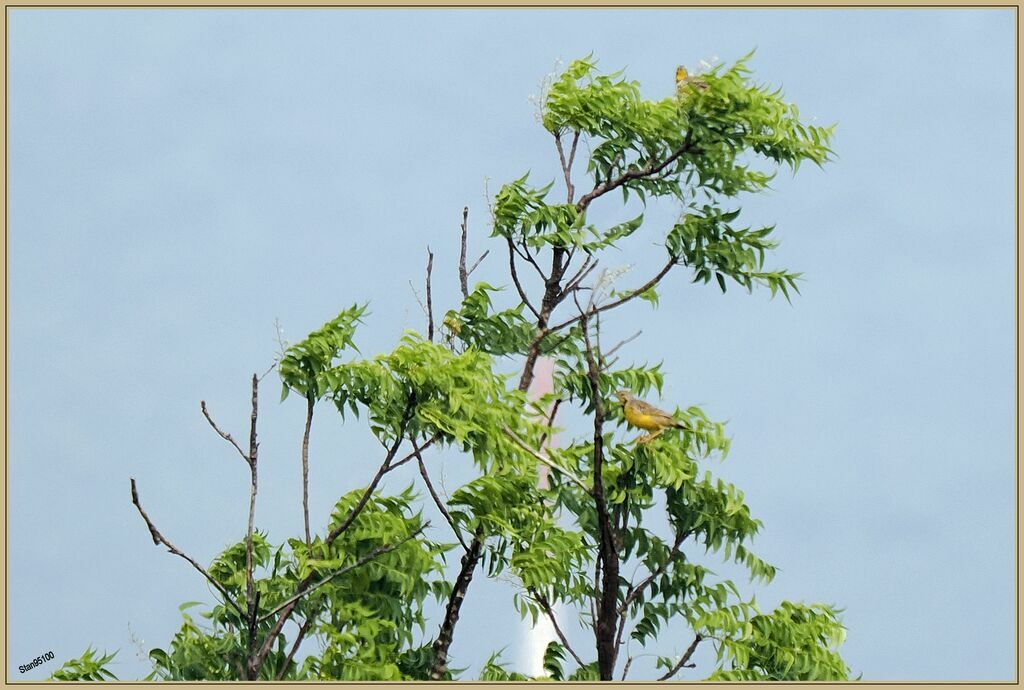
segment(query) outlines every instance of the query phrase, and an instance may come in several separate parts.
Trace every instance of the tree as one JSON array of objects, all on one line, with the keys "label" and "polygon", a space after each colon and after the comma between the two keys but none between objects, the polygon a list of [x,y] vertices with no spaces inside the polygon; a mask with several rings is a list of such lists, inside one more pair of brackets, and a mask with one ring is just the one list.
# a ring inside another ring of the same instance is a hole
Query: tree
[{"label": "tree", "polygon": [[[846,679],[850,671],[837,652],[845,632],[832,606],[786,602],[764,613],[729,579],[718,579],[704,562],[713,555],[745,566],[752,579],[770,582],[776,569],[751,551],[750,541],[761,528],[736,487],[698,468],[698,461],[729,452],[724,426],[693,406],[674,411],[683,426],[650,439],[633,439],[613,394],[621,388],[642,396],[661,390],[665,375],[659,365],[620,365],[620,354],[632,338],[609,347],[602,342],[602,323],[645,302],[656,306],[667,276],[686,271],[693,283],[765,288],[790,300],[800,274],[765,266],[774,227],[740,227],[738,196],[765,190],[778,167],[829,161],[832,129],[805,124],[779,91],[751,82],[747,56],[729,67],[718,65],[695,77],[682,73],[675,94],[652,101],[620,73],[602,75],[591,57],[575,61],[549,84],[542,106],[542,126],[553,138],[562,183],[537,186],[528,174],[501,187],[493,202],[491,238],[507,257],[509,290],[469,280],[480,261],[467,268],[468,208],[463,211],[459,278],[462,300],[435,325],[432,289],[433,254],[427,256],[425,334],[408,332],[390,353],[364,358],[354,345],[367,308],[356,304],[283,352],[277,363],[285,399],[294,394],[304,399],[307,414],[302,446],[304,535],[276,545],[255,528],[258,469],[257,425],[260,377],[252,376],[249,443],[244,448],[200,406],[211,427],[239,453],[251,472],[250,511],[245,537],[205,568],[166,539],[143,509],[134,479],[130,494],[154,541],[190,563],[220,594],[199,625],[182,607],[184,623],[167,649],[152,650],[153,679],[445,679],[457,676],[448,663],[463,603],[479,573],[511,575],[518,585],[513,604],[522,616],[551,618],[559,637],[544,655],[547,676],[558,679],[625,679],[633,659],[622,652],[627,639],[646,646],[675,621],[686,621],[693,639],[676,657],[659,659],[666,680],[689,666],[699,644],[713,644],[718,658],[710,679]],[[342,495],[323,529],[311,528],[307,497],[309,436],[315,410],[333,406],[343,423],[366,421],[383,448],[379,468],[365,487]],[[644,281],[623,291],[601,258],[642,229],[664,239],[665,261]],[[646,230],[643,215],[606,226],[592,220],[594,207],[619,195],[625,203],[675,203],[683,212],[669,229]],[[477,476],[442,501],[430,478],[430,454],[440,449],[467,454]],[[393,497],[377,490],[383,476],[412,461],[420,469],[425,499],[409,489]],[[431,645],[416,646],[413,629],[425,624],[423,603],[432,595],[445,604]],[[534,401],[526,395],[541,356],[556,361],[554,392]],[[555,612],[568,611],[593,632],[593,648],[572,649]],[[584,433],[566,427],[560,448],[549,447],[560,412],[574,406],[587,421]],[[505,668],[494,655],[484,666],[483,678],[496,681],[526,678]],[[322,641],[322,652],[296,660],[301,643],[310,636]],[[576,190],[581,140],[587,143],[585,192]],[[428,499],[448,525],[429,525],[420,515]],[[660,515],[668,516],[668,534],[653,527]],[[452,573],[443,564],[450,552],[460,557]]]}]

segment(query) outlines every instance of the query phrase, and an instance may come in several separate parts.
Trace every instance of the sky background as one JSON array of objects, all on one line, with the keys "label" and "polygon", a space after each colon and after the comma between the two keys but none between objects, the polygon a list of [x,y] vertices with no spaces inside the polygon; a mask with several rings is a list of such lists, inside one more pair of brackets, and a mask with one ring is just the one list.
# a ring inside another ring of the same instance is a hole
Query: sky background
[{"label": "sky background", "polygon": [[[352,303],[370,300],[372,313],[356,339],[364,354],[389,350],[405,328],[423,329],[424,317],[409,282],[421,286],[427,244],[435,251],[435,303],[440,312],[456,304],[458,224],[463,206],[470,206],[470,254],[496,249],[473,278],[503,280],[500,248],[488,239],[487,193],[530,170],[540,184],[558,176],[556,153],[530,99],[558,64],[592,52],[607,72],[625,68],[652,99],[671,94],[675,65],[739,58],[755,47],[755,79],[782,87],[804,117],[837,127],[834,164],[781,173],[769,193],[742,202],[749,223],[777,223],[782,244],[771,263],[805,273],[795,302],[690,284],[681,272],[666,279],[658,312],[632,304],[607,328],[645,334],[622,352],[629,359],[665,362],[665,405],[702,405],[711,418],[727,420],[734,447],[726,463],[708,466],[743,489],[753,513],[766,523],[755,550],[782,569],[773,585],[742,587],[768,609],[783,598],[837,603],[849,630],[843,658],[867,680],[1006,680],[1014,678],[1014,12],[1010,10],[835,10],[89,11],[16,9],[9,12],[9,212],[8,679],[42,679],[90,645],[119,652],[114,670],[121,679],[141,678],[150,668],[143,650],[167,644],[180,623],[178,603],[212,599],[207,585],[187,564],[153,545],[130,501],[128,477],[136,477],[144,507],[169,539],[204,563],[245,533],[248,470],[199,414],[202,398],[222,427],[242,437],[247,429],[249,376],[267,369],[277,352],[275,318],[293,343]],[[272,375],[263,388],[258,525],[278,541],[301,532],[299,451],[304,413],[302,400],[277,403],[279,387]],[[337,496],[370,480],[380,449],[363,427],[342,424],[326,408],[313,427],[310,514],[322,526]],[[506,584],[480,579],[470,590],[451,653],[470,678],[493,650],[523,668],[522,634]],[[622,286],[641,283],[662,260],[661,239],[680,209],[665,204],[608,265],[632,268]],[[459,485],[461,458],[439,456],[448,492]],[[51,649],[57,658],[22,676],[16,668]],[[678,655],[690,640],[666,638],[656,651]],[[640,659],[633,678],[651,677],[651,659]],[[707,655],[683,679],[710,672]],[[399,490],[414,478],[392,476],[386,487]],[[596,219],[624,213],[610,200]]]}]

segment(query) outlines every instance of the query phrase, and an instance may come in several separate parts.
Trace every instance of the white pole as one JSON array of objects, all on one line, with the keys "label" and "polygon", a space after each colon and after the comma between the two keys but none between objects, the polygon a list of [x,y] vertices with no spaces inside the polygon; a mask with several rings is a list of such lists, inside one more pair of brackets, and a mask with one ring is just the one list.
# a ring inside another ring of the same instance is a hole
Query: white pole
[{"label": "white pole", "polygon": [[[552,623],[545,615],[538,619],[536,626],[528,627],[524,630],[524,639],[519,666],[525,674],[535,677],[544,675],[543,662],[543,654],[549,643],[557,639]],[[536,362],[533,381],[529,390],[530,398],[537,399],[553,391],[553,382],[554,360],[546,357],[540,357]],[[540,477],[538,484],[539,488],[547,488],[549,467],[541,464],[538,469]],[[546,446],[554,445],[553,433],[547,439]],[[560,608],[556,603],[552,608],[555,615],[559,614]]]}]

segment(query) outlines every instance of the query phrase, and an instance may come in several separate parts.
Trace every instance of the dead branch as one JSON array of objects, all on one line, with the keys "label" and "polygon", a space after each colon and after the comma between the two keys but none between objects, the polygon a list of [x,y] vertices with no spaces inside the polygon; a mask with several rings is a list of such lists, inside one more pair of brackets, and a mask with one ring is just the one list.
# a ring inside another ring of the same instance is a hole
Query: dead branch
[{"label": "dead branch", "polygon": [[461,246],[459,266],[459,274],[461,290],[464,298],[468,297],[468,273],[466,267],[467,246],[468,234],[468,207],[464,207],[463,212],[463,217],[461,225]]},{"label": "dead branch", "polygon": [[434,335],[434,322],[432,306],[431,278],[433,263],[433,254],[428,245],[427,249],[428,255],[428,259],[426,271],[426,308],[428,319],[428,340],[433,343]]},{"label": "dead branch", "polygon": [[132,501],[149,529],[154,545],[164,545],[169,552],[186,560],[214,586],[224,599],[238,614],[241,619],[245,619],[245,614],[223,586],[204,568],[196,561],[168,541],[158,530],[142,507],[139,498],[134,478],[130,478],[131,493]]},{"label": "dead branch", "polygon": [[669,679],[685,666],[694,653],[696,648],[703,638],[701,634],[697,633],[693,641],[675,665],[665,674],[658,679],[660,681],[664,681]]},{"label": "dead branch", "polygon": [[235,448],[248,465],[251,462],[249,456],[244,452],[240,446],[230,434],[222,431],[212,419],[207,409],[205,401],[201,401],[201,410],[208,422],[218,435],[235,447]]}]

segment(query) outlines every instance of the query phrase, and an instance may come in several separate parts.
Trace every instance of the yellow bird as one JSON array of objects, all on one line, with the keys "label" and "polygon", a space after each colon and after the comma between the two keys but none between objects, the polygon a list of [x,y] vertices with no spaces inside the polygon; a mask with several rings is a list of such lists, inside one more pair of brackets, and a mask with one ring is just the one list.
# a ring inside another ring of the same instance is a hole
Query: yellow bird
[{"label": "yellow bird", "polygon": [[637,398],[630,392],[626,390],[619,390],[615,394],[623,405],[625,420],[632,426],[652,433],[646,435],[638,440],[643,444],[656,438],[668,428],[678,428],[692,431],[689,427],[673,417],[673,415]]},{"label": "yellow bird", "polygon": [[707,82],[689,75],[688,70],[682,66],[677,66],[676,73],[676,85],[677,95],[682,96],[685,92],[688,85],[700,91],[706,91],[709,87]]}]

